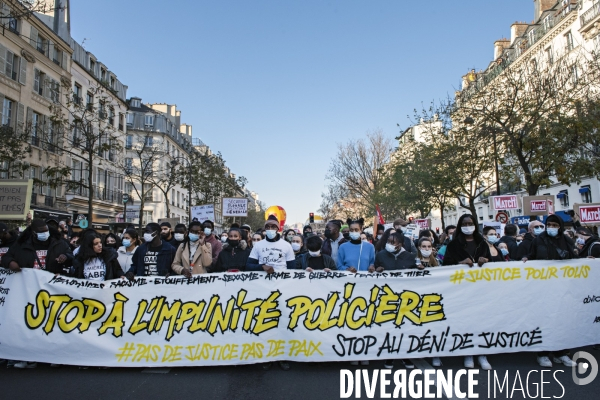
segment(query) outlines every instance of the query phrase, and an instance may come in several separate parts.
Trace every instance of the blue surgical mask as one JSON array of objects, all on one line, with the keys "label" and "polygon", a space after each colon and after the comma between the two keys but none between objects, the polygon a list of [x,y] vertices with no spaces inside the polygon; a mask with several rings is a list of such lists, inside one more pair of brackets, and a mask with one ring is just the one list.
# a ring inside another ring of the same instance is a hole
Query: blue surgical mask
[{"label": "blue surgical mask", "polygon": [[509,253],[508,249],[503,248],[502,247],[501,252],[503,256],[507,256]]},{"label": "blue surgical mask", "polygon": [[210,228],[204,228],[204,232],[206,236],[207,236],[211,235],[212,231]]},{"label": "blue surgical mask", "polygon": [[189,232],[188,236],[191,242],[197,242],[199,240],[199,236],[198,234],[190,233]]},{"label": "blue surgical mask", "polygon": [[548,235],[552,237],[556,237],[557,236],[559,232],[559,228],[546,228],[546,231]]},{"label": "blue surgical mask", "polygon": [[277,231],[275,230],[266,230],[265,232],[268,239],[274,239],[276,237],[277,233]]},{"label": "blue surgical mask", "polygon": [[488,235],[487,238],[488,241],[493,244],[497,243],[499,240],[496,235]]},{"label": "blue surgical mask", "polygon": [[124,239],[122,242],[123,246],[127,248],[128,247],[131,245],[131,241],[127,239]]},{"label": "blue surgical mask", "polygon": [[50,235],[50,232],[48,231],[40,233],[36,233],[37,235],[37,239],[42,242],[44,242],[49,239]]},{"label": "blue surgical mask", "polygon": [[544,227],[542,226],[538,227],[534,227],[534,233],[537,237],[539,235],[544,231]]},{"label": "blue surgical mask", "polygon": [[351,240],[355,241],[360,239],[360,232],[351,232],[349,233]]}]

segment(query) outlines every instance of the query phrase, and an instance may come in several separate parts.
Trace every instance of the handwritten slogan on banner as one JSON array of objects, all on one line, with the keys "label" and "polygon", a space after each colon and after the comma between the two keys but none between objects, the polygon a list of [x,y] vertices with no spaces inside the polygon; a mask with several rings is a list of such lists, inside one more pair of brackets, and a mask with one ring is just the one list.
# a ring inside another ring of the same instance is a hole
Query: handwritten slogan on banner
[{"label": "handwritten slogan on banner", "polygon": [[222,215],[225,217],[246,217],[248,213],[248,199],[244,198],[222,198],[223,205],[222,210]]},{"label": "handwritten slogan on banner", "polygon": [[339,361],[482,354],[565,349],[598,343],[600,335],[600,260],[584,259],[569,261],[547,261],[499,263],[478,267],[459,266],[369,274],[365,273],[285,271],[270,275],[260,272],[196,275],[189,279],[182,277],[140,277],[132,282],[124,280],[97,282],[55,276],[44,271],[26,270],[16,273],[0,268],[0,358],[68,364],[126,367],[216,365],[257,363],[278,360],[305,361]]}]

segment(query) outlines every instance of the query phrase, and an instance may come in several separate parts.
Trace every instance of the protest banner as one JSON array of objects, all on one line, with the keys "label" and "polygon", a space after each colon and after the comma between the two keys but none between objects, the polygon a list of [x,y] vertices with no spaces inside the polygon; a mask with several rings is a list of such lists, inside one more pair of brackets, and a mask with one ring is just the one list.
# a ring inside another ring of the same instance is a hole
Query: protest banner
[{"label": "protest banner", "polygon": [[28,180],[0,180],[0,220],[8,220],[12,219],[17,220],[25,220],[30,207],[32,188],[32,179]]},{"label": "protest banner", "polygon": [[248,199],[244,198],[222,198],[222,215],[225,217],[247,217],[248,211]]},{"label": "protest banner", "polygon": [[206,205],[194,206],[191,208],[192,212],[192,220],[196,220],[202,222],[209,220],[215,222],[214,211],[214,205],[210,204]]},{"label": "protest banner", "polygon": [[148,366],[191,366],[244,364],[283,360],[310,362],[389,359],[440,356],[456,356],[566,349],[598,343],[600,288],[600,261],[592,259],[577,260],[489,263],[480,268],[470,268],[465,265],[392,271],[379,274],[290,270],[268,275],[262,272],[204,274],[191,277],[138,277],[134,281],[118,280],[99,282],[74,279],[25,268],[19,273],[0,268],[0,358],[77,365],[137,367]]}]

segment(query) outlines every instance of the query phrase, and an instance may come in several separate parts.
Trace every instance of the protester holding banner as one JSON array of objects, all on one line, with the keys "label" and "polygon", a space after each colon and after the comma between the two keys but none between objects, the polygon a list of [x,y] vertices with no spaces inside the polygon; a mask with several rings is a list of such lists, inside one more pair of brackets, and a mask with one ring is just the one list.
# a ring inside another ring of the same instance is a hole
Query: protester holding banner
[{"label": "protester holding banner", "polygon": [[498,262],[505,261],[504,255],[502,253],[496,246],[499,241],[495,228],[491,226],[486,226],[483,230],[483,235],[486,242],[488,246],[489,252],[489,257],[487,262]]},{"label": "protester holding banner", "polygon": [[306,239],[306,246],[308,250],[305,254],[299,255],[296,259],[296,264],[298,269],[302,269],[308,272],[312,272],[317,270],[321,270],[325,272],[329,272],[337,269],[335,262],[332,257],[323,253],[322,248],[323,241],[317,236],[312,236]]},{"label": "protester holding banner", "polygon": [[205,220],[202,225],[204,230],[205,242],[211,244],[212,258],[213,260],[212,265],[215,266],[218,256],[222,249],[222,242],[215,237],[214,232],[214,223],[209,220]]},{"label": "protester holding banner", "polygon": [[528,226],[528,231],[525,235],[521,244],[519,244],[517,254],[517,260],[521,260],[525,257],[527,257],[531,249],[532,244],[536,236],[540,235],[544,231],[544,227],[543,223],[536,219],[536,220],[530,222]]},{"label": "protester holding banner", "polygon": [[69,244],[63,239],[58,231],[54,229],[50,230],[47,224],[41,219],[34,219],[31,224],[21,235],[2,258],[1,262],[3,267],[19,272],[23,268],[30,268],[39,269],[54,273],[61,273],[63,268],[71,265],[73,257]]},{"label": "protester holding banner", "polygon": [[443,265],[467,264],[471,267],[475,264],[482,266],[489,257],[489,249],[485,240],[475,225],[476,220],[471,214],[463,214],[459,219],[455,233],[452,240],[448,245],[444,257]]},{"label": "protester holding banner", "polygon": [[377,252],[374,263],[374,265],[369,268],[369,272],[381,272],[389,270],[400,270],[415,267],[415,257],[409,252],[404,249],[404,235],[400,232],[393,232],[395,233],[389,236],[384,250]]},{"label": "protester holding banner", "polygon": [[207,270],[210,272],[222,272],[227,271],[231,272],[246,271],[246,264],[251,251],[243,237],[242,232],[237,228],[229,229],[227,242],[223,246],[222,250],[219,254],[217,261],[214,267],[208,266]]},{"label": "protester holding banner", "polygon": [[336,263],[338,270],[346,270],[352,272],[363,271],[367,271],[374,265],[375,259],[375,248],[371,243],[361,240],[361,227],[364,222],[362,218],[354,221],[349,218],[347,222],[350,229],[350,241],[343,244],[339,247],[338,254],[338,258]]},{"label": "protester holding banner", "polygon": [[422,237],[419,241],[417,249],[418,251],[418,259],[420,262],[417,266],[417,268],[422,269],[429,267],[434,267],[439,266],[439,262],[434,254],[434,245],[432,240],[428,237]]},{"label": "protester holding banner", "polygon": [[375,246],[375,250],[376,254],[385,249],[387,243],[390,236],[394,234],[397,230],[394,228],[387,228],[389,229],[385,230],[381,238],[376,242]]},{"label": "protester holding banner", "polygon": [[586,257],[600,258],[600,239],[592,233],[590,229],[584,227],[580,227],[576,229],[576,233],[579,239],[583,242],[582,247],[579,252],[579,258],[588,258]]},{"label": "protester holding banner", "polygon": [[133,254],[139,245],[141,245],[141,241],[138,234],[136,230],[129,228],[123,234],[122,246],[117,249],[118,259],[119,264],[123,271],[129,271],[132,265],[132,260]]},{"label": "protester holding banner", "polygon": [[[564,224],[563,220],[557,215],[550,215],[546,220],[546,229],[533,240],[528,256],[523,258],[524,262],[531,260],[558,260],[573,259],[577,257],[574,251],[574,244],[569,237],[565,236]],[[568,357],[569,350],[553,351],[553,361],[549,360],[550,352],[546,351],[537,353],[537,360],[540,366],[545,367],[552,367],[552,361],[555,363],[561,363],[568,367],[576,366],[576,363]]]},{"label": "protester holding banner", "polygon": [[251,271],[264,271],[270,274],[273,273],[296,268],[296,259],[292,248],[289,242],[285,241],[278,232],[280,228],[278,219],[273,215],[270,215],[264,225],[266,235],[266,239],[259,242],[255,242],[247,262],[246,270]]},{"label": "protester holding banner", "polygon": [[104,247],[111,248],[115,249],[115,250],[121,246],[121,241],[119,237],[113,233],[110,233],[103,237],[102,243]]},{"label": "protester holding banner", "polygon": [[211,245],[205,241],[205,235],[200,222],[194,221],[189,224],[189,233],[187,237],[177,250],[171,267],[173,271],[177,274],[183,275],[189,278],[193,275],[198,274],[203,274],[209,272],[212,265],[212,252]]},{"label": "protester holding banner", "polygon": [[135,276],[166,276],[170,275],[172,271],[171,266],[175,257],[176,249],[167,242],[161,239],[160,231],[161,229],[159,223],[148,223],[144,231],[144,243],[135,250],[132,259],[132,266],[129,270],[126,275],[129,280],[133,280]]},{"label": "protester holding banner", "polygon": [[0,221],[0,261],[1,263],[2,256],[7,253],[9,249],[16,241],[18,237],[18,233],[9,231],[8,226]]},{"label": "protester holding banner", "polygon": [[85,239],[80,245],[80,249],[77,256],[73,260],[73,265],[75,269],[75,278],[97,281],[102,281],[120,278],[125,275],[118,261],[118,253],[112,248],[105,247],[99,234],[94,235],[86,235]]}]

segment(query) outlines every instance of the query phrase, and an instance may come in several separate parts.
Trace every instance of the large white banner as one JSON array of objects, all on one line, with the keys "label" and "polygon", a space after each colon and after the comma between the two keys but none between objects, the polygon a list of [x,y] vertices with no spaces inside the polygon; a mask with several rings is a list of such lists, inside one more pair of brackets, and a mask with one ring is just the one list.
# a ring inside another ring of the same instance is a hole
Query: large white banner
[{"label": "large white banner", "polygon": [[600,260],[583,260],[491,263],[483,267],[453,266],[372,274],[364,273],[287,271],[270,275],[260,272],[196,275],[189,279],[180,276],[138,278],[134,281],[116,280],[104,283],[67,278],[32,269],[16,273],[0,268],[0,358],[80,365],[138,367],[243,364],[282,360],[311,362],[468,355],[564,349],[600,343]]}]

